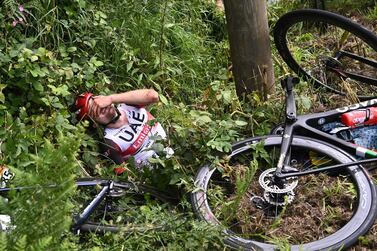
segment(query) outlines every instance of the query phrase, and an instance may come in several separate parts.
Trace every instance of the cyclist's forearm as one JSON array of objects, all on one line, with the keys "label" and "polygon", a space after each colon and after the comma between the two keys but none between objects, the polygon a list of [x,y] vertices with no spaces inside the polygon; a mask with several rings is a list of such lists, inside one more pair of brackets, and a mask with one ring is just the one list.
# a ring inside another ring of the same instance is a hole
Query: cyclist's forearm
[{"label": "cyclist's forearm", "polygon": [[138,89],[140,90],[135,90],[117,94],[112,94],[107,97],[111,98],[112,103],[118,104],[119,103],[124,103],[132,105],[147,105],[158,102],[159,100],[159,96],[157,92],[152,89]]}]

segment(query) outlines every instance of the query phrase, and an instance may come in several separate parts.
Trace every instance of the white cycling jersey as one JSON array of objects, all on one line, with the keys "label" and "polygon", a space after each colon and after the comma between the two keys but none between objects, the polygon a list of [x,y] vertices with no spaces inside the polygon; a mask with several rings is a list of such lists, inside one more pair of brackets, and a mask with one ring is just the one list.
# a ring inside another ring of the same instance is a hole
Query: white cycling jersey
[{"label": "white cycling jersey", "polygon": [[147,150],[151,147],[155,140],[152,136],[159,136],[164,139],[167,135],[161,125],[157,122],[151,125],[149,121],[153,120],[154,118],[145,108],[136,107],[124,104],[120,104],[117,109],[125,112],[129,123],[119,128],[106,128],[104,137],[114,142],[119,147],[121,156],[125,160],[134,155],[137,164],[148,164],[148,159],[157,154],[152,150]]}]

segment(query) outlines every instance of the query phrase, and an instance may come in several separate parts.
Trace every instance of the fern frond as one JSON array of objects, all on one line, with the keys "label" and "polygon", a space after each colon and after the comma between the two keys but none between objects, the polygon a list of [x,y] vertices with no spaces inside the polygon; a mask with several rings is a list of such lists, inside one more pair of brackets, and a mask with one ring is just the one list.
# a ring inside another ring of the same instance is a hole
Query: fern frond
[{"label": "fern frond", "polygon": [[27,239],[26,235],[24,235],[20,238],[19,238],[15,244],[14,249],[16,251],[23,251],[27,249]]},{"label": "fern frond", "polygon": [[0,251],[6,251],[7,249],[7,242],[6,233],[2,232],[0,232],[0,243],[1,243],[0,247]]}]

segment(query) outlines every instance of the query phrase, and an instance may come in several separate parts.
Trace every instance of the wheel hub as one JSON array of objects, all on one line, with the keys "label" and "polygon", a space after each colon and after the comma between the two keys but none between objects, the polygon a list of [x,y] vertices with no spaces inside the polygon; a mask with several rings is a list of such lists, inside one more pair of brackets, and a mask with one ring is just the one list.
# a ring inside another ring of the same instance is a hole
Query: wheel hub
[{"label": "wheel hub", "polygon": [[275,205],[282,206],[289,203],[293,201],[295,195],[293,189],[297,186],[298,182],[297,178],[289,178],[281,180],[277,183],[275,175],[276,168],[271,168],[266,170],[260,175],[259,179],[259,183],[265,191],[263,196],[266,201],[270,204]]}]

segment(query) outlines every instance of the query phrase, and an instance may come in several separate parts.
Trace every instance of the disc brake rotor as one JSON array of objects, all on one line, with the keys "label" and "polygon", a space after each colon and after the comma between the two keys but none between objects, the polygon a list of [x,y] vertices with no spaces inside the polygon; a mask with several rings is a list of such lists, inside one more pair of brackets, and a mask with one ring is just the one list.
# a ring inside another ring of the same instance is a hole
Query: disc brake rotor
[{"label": "disc brake rotor", "polygon": [[287,193],[291,191],[297,186],[298,182],[297,178],[291,178],[285,179],[285,182],[283,183],[283,187],[278,186],[274,180],[274,176],[276,168],[271,168],[266,170],[261,174],[259,178],[259,182],[263,189],[267,192],[275,193],[280,194]]},{"label": "disc brake rotor", "polygon": [[285,179],[279,186],[275,180],[275,174],[276,168],[271,168],[264,171],[259,177],[259,183],[264,190],[264,198],[268,203],[281,206],[288,203],[292,202],[294,198],[294,194],[293,189],[297,186],[298,182],[297,178],[289,178]]}]

